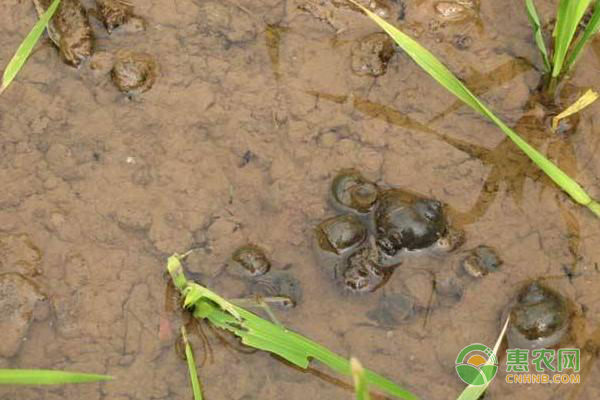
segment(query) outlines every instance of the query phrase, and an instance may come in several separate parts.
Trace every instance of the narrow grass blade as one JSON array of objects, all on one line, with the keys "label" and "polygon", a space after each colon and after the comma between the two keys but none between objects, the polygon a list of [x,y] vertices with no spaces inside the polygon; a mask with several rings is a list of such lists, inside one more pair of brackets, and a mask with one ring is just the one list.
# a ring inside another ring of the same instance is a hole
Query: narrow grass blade
[{"label": "narrow grass blade", "polygon": [[[312,359],[318,360],[333,370],[347,376],[351,376],[351,369],[349,361],[315,342],[285,328],[268,321],[242,308],[235,305],[206,288],[196,283],[187,281],[180,263],[181,256],[175,255],[168,259],[167,268],[175,285],[184,297],[192,296],[194,302],[186,301],[193,310],[194,317],[207,320],[216,327],[227,330],[241,338],[243,344],[261,350],[270,352],[283,358],[299,367],[306,369]],[[364,372],[365,382],[371,386],[376,387],[390,395],[400,398],[411,400],[417,397],[385,378],[365,368]],[[198,290],[203,295],[198,297]]]},{"label": "narrow grass blade", "polygon": [[545,71],[549,74],[551,70],[551,67],[546,46],[543,38],[541,25],[536,9],[535,5],[532,0],[525,0],[526,7],[529,20],[532,27],[535,41],[542,56]]},{"label": "narrow grass blade", "polygon": [[[476,400],[480,398],[483,394],[491,382],[492,381],[488,381],[487,383],[481,386],[474,386],[470,385],[465,388],[457,400]],[[497,355],[497,353],[508,326],[510,318],[510,316],[507,318],[502,330],[497,340],[493,349],[494,354]]]},{"label": "narrow grass blade", "polygon": [[21,44],[7,66],[4,72],[0,89],[0,94],[7,88],[20,70],[29,56],[33,48],[46,28],[49,22],[59,5],[60,0],[55,0],[37,22]]},{"label": "narrow grass blade", "polygon": [[61,384],[82,383],[112,380],[113,378],[109,376],[94,374],[90,374],[52,370],[30,369],[0,369],[0,384],[29,385],[52,385]]},{"label": "narrow grass blade", "polygon": [[564,68],[567,72],[574,64],[577,60],[583,48],[593,35],[595,35],[600,29],[600,0],[597,0],[595,6],[594,11],[583,33],[571,51],[567,60]]},{"label": "narrow grass blade", "polygon": [[[261,318],[241,308],[236,307],[238,314],[242,316],[242,321],[237,320],[234,316],[216,307],[206,314],[206,308],[201,312],[195,312],[200,309],[195,307],[194,317],[206,318],[214,325],[220,328],[228,330],[241,338],[244,345],[273,353],[304,369],[308,367],[311,359],[318,360],[336,372],[348,376],[352,375],[349,361],[315,342],[303,336]],[[365,368],[364,375],[367,383],[393,396],[404,399],[416,399],[416,397],[389,380]]]},{"label": "narrow grass blade", "polygon": [[370,400],[370,397],[364,375],[364,369],[361,364],[356,358],[352,357],[350,360],[352,374],[355,390],[356,400]]},{"label": "narrow grass blade", "polygon": [[561,119],[567,117],[580,111],[591,104],[596,101],[599,96],[597,92],[593,91],[592,89],[588,89],[581,97],[570,106],[552,119],[552,129],[556,130]]},{"label": "narrow grass blade", "polygon": [[185,353],[193,392],[195,400],[203,400],[200,383],[199,381],[192,349],[187,336],[187,332],[184,326],[181,326],[181,332],[182,336],[185,347]]},{"label": "narrow grass blade", "polygon": [[360,8],[375,22],[420,66],[433,78],[450,92],[472,108],[488,118],[493,122],[542,170],[560,187],[566,192],[578,203],[587,207],[600,218],[600,205],[589,196],[577,182],[564,173],[561,169],[530,145],[493,113],[465,86],[431,53],[414,40],[381,18],[353,0],[348,0]]},{"label": "narrow grass blade", "polygon": [[557,78],[561,73],[567,52],[575,34],[577,28],[583,16],[591,1],[592,0],[560,0],[555,29],[555,39],[553,63],[552,78]]}]

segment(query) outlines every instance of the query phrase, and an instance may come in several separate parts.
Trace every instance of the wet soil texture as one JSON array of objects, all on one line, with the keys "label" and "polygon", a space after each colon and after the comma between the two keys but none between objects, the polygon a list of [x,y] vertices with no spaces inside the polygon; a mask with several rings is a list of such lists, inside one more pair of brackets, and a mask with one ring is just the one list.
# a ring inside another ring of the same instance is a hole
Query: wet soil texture
[{"label": "wet soil texture", "polygon": [[[169,254],[195,249],[186,266],[224,297],[246,294],[246,283],[223,273],[224,264],[242,244],[257,243],[273,264],[265,277],[293,276],[302,287],[302,300],[294,309],[275,311],[280,322],[345,356],[355,355],[361,362],[426,399],[455,399],[464,386],[453,369],[458,352],[471,342],[492,346],[500,330],[502,313],[526,283],[541,278],[572,303],[585,323],[585,332],[593,332],[600,322],[600,222],[558,190],[499,130],[462,105],[433,81],[400,51],[368,40],[379,29],[343,1],[305,0],[131,0],[134,13],[146,21],[144,32],[115,28],[109,35],[102,21],[90,13],[89,22],[95,37],[94,54],[75,68],[65,64],[53,43],[44,39],[0,100],[0,274],[17,274],[42,289],[49,307],[47,318],[20,320],[19,348],[2,349],[0,367],[51,368],[106,373],[119,378],[111,382],[52,388],[1,387],[0,400],[189,399],[188,369],[174,348],[179,322],[166,296],[165,260]],[[533,98],[542,66],[522,2],[510,0],[447,3],[433,0],[391,1],[371,2],[376,10],[432,51],[501,117],[584,186],[595,197],[600,198],[600,102],[582,112],[576,130],[562,137],[550,134],[543,109]],[[336,214],[327,201],[331,181],[341,168],[357,168],[370,180],[441,201],[451,224],[464,232],[465,244],[452,257],[434,252],[405,259],[379,291],[360,294],[336,291],[312,253],[314,226]],[[242,355],[206,331],[214,356],[199,368],[207,399],[352,399],[352,389],[288,367],[261,351]],[[563,398],[600,399],[600,371],[596,362],[581,386],[511,385],[504,382],[503,364],[489,391],[489,398]],[[153,56],[159,68],[152,89],[132,96],[119,91],[111,82],[111,70],[120,49]],[[0,3],[0,59],[4,66],[38,17],[32,1],[5,0]],[[569,102],[599,83],[600,42],[591,41],[570,78]],[[499,269],[475,278],[463,272],[462,251],[483,245],[493,248],[504,262]],[[12,287],[21,310],[29,311],[36,292],[26,284]],[[536,1],[542,21],[551,21],[558,1]],[[286,278],[275,278],[271,286],[298,287]],[[97,7],[95,1],[81,0],[85,10]],[[192,345],[201,350],[201,339],[193,334]]]}]

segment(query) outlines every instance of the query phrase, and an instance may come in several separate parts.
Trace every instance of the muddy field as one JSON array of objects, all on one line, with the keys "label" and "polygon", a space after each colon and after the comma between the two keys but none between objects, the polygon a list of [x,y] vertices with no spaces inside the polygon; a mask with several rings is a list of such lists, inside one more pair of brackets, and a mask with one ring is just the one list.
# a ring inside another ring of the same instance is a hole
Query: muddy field
[{"label": "muddy field", "polygon": [[[262,247],[271,261],[271,274],[284,271],[297,279],[303,295],[294,309],[274,311],[282,323],[345,356],[355,355],[366,365],[426,399],[453,399],[465,387],[454,370],[457,353],[475,341],[492,347],[502,325],[501,315],[519,287],[538,277],[572,301],[576,322],[566,343],[582,348],[600,324],[600,220],[574,203],[531,164],[499,130],[456,101],[400,51],[392,48],[383,61],[370,56],[363,37],[378,31],[371,22],[339,1],[299,0],[134,0],[135,13],[146,21],[145,29],[117,29],[109,35],[99,21],[90,17],[96,39],[94,55],[77,69],[65,64],[50,40],[44,39],[11,87],[0,98],[0,274],[12,273],[25,304],[1,303],[0,316],[20,306],[24,314],[12,325],[0,321],[0,367],[65,369],[109,374],[118,378],[108,383],[41,389],[1,387],[0,399],[191,399],[187,368],[174,344],[180,320],[173,308],[164,270],[168,254],[195,249],[186,263],[190,272],[226,297],[250,296],[246,282],[228,272],[226,266],[235,248],[250,242]],[[429,0],[391,0],[380,11],[438,56],[506,121],[577,180],[595,197],[600,198],[600,102],[581,113],[576,132],[563,137],[551,134],[533,94],[539,82],[541,64],[521,0],[481,1],[453,17]],[[405,257],[383,287],[371,293],[352,293],[333,281],[314,252],[314,227],[335,214],[327,195],[333,177],[343,168],[355,168],[383,188],[401,188],[444,203],[450,225],[464,232],[465,244],[450,253],[423,252]],[[307,374],[261,352],[245,354],[205,329],[213,355],[199,370],[207,399],[352,399],[350,383],[318,364]],[[584,354],[587,371],[580,385],[508,385],[502,356],[499,373],[489,390],[488,399],[600,399],[600,371],[594,355]],[[148,53],[156,62],[156,79],[149,91],[131,96],[121,93],[110,79],[111,60],[122,50]],[[31,0],[4,0],[0,6],[0,60],[4,66],[37,18]],[[566,103],[598,83],[600,41],[588,47],[563,93]],[[504,262],[498,270],[478,280],[457,272],[465,251],[480,245],[491,246]],[[383,299],[410,292],[425,307],[405,317],[401,308],[378,314]],[[556,2],[537,1],[543,21],[551,20]],[[445,297],[432,288],[451,281]],[[191,337],[201,360],[201,337]]]}]

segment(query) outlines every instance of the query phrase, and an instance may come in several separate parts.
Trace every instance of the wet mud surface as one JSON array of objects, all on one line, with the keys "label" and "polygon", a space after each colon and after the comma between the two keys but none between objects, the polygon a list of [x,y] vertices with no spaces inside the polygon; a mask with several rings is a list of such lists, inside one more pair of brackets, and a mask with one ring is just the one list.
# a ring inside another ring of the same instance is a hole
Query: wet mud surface
[{"label": "wet mud surface", "polygon": [[[351,355],[425,399],[455,398],[464,386],[453,369],[457,353],[469,343],[493,344],[501,327],[503,314],[522,288],[535,278],[568,300],[572,319],[565,341],[586,350],[586,377],[580,386],[507,385],[501,367],[488,398],[593,399],[600,397],[598,353],[600,314],[600,224],[597,218],[573,203],[496,129],[447,94],[397,49],[390,57],[387,45],[365,40],[378,30],[371,22],[339,1],[281,0],[131,1],[134,15],[144,19],[144,29],[116,28],[109,34],[103,20],[88,14],[95,38],[92,56],[76,68],[65,64],[52,41],[43,41],[0,102],[0,293],[13,293],[13,301],[0,300],[0,316],[15,317],[11,340],[0,348],[0,367],[67,369],[111,374],[119,379],[107,383],[53,388],[0,387],[0,399],[189,399],[188,372],[174,345],[181,318],[174,310],[164,271],[168,254],[195,249],[186,262],[189,272],[226,297],[243,297],[252,293],[302,295],[295,308],[274,309],[280,322],[345,356]],[[445,62],[508,123],[574,177],[596,198],[600,198],[599,103],[592,105],[580,117],[575,133],[559,136],[550,134],[544,112],[533,95],[539,81],[541,65],[521,2],[505,0],[452,6],[440,1],[391,1],[371,3]],[[328,202],[331,180],[344,168],[355,168],[376,185],[408,191],[444,204],[449,225],[464,232],[464,244],[452,252],[419,251],[406,257],[380,289],[366,294],[340,290],[319,264],[314,251],[314,227],[340,213]],[[351,387],[321,365],[311,373],[300,372],[261,352],[243,353],[205,329],[212,354],[199,370],[207,399],[352,399]],[[5,0],[0,6],[0,59],[5,64],[37,18],[32,1]],[[151,55],[156,66],[151,87],[124,94],[112,83],[111,72],[121,51]],[[233,252],[248,243],[261,247],[270,263],[269,272],[251,282],[226,271]],[[599,81],[600,43],[594,41],[585,52],[565,94],[572,100]],[[556,3],[539,1],[541,18],[549,21]],[[191,339],[202,361],[202,340],[195,334]],[[501,266],[487,250],[473,251],[481,246],[492,249],[502,262]],[[463,267],[465,257],[472,258],[469,273]],[[81,1],[86,9],[96,8],[95,2]]]}]

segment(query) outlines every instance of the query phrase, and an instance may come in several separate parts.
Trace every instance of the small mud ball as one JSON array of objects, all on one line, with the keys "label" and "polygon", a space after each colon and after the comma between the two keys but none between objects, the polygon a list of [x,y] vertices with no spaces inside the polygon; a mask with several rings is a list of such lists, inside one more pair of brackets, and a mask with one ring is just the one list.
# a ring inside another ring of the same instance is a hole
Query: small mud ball
[{"label": "small mud ball", "polygon": [[109,34],[115,29],[128,22],[132,15],[133,11],[133,6],[130,4],[121,0],[96,0],[97,8],[98,12],[103,23]]},{"label": "small mud ball", "polygon": [[465,233],[463,230],[455,228],[448,226],[446,232],[446,234],[439,239],[436,244],[436,249],[443,252],[451,252],[457,249],[463,245],[465,241]]},{"label": "small mud ball", "polygon": [[471,36],[464,34],[457,34],[452,37],[452,42],[455,48],[459,50],[467,50],[472,46],[473,40]]},{"label": "small mud ball", "polygon": [[367,236],[367,229],[355,215],[350,214],[346,215],[342,215],[327,219],[320,223],[315,230],[316,239],[320,250],[338,255],[341,255],[357,247],[364,242]]},{"label": "small mud ball", "polygon": [[364,36],[357,41],[352,48],[351,59],[351,66],[352,70],[356,75],[378,77],[386,73],[388,63],[394,54],[394,48],[392,40],[387,34],[378,32]]},{"label": "small mud ball", "polygon": [[538,282],[533,282],[520,291],[510,309],[510,325],[507,335],[509,347],[514,348],[526,348],[530,349],[547,348],[557,345],[564,339],[569,329],[571,318],[568,301],[557,292],[542,285]]},{"label": "small mud ball", "polygon": [[417,198],[404,192],[393,189],[384,192],[380,198],[380,203],[375,213],[375,221],[377,233],[377,243],[387,256],[394,256],[402,249],[412,250],[426,248],[435,243],[446,234],[447,226],[443,212],[443,208],[440,202],[430,199]]},{"label": "small mud ball", "polygon": [[379,252],[375,246],[367,246],[360,249],[353,254],[349,256],[346,269],[343,273],[343,281],[345,286],[352,291],[359,292],[371,292],[382,286],[386,279],[386,272],[382,269]]},{"label": "small mud ball", "polygon": [[157,70],[157,66],[152,56],[146,53],[139,53],[127,51],[122,51],[117,54],[117,59],[111,73],[112,80],[121,92],[131,95],[139,94],[145,92],[151,88],[156,80]]},{"label": "small mud ball", "polygon": [[344,169],[337,174],[332,183],[331,188],[331,196],[333,205],[343,210],[352,210],[361,213],[366,213],[372,210],[376,204],[378,198],[379,192],[377,185],[363,177],[361,173],[354,169]]},{"label": "small mud ball", "polygon": [[496,272],[502,264],[502,261],[497,254],[495,250],[490,247],[482,245],[468,251],[461,261],[461,266],[464,271],[472,277],[479,278],[484,276],[492,272]]},{"label": "small mud ball", "polygon": [[234,252],[231,259],[235,262],[236,270],[244,271],[248,276],[255,277],[266,274],[270,270],[271,264],[264,252],[260,247],[250,244],[241,247]]}]

